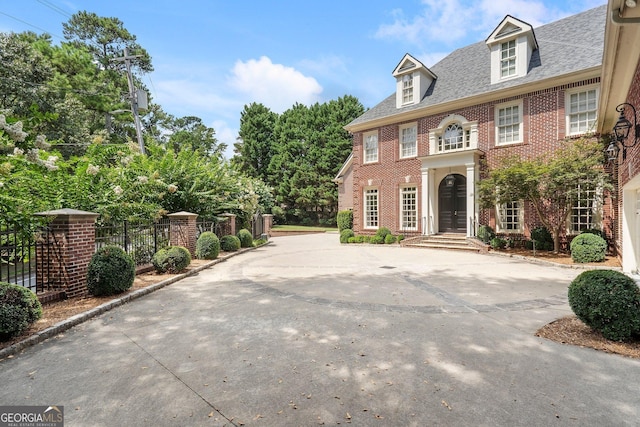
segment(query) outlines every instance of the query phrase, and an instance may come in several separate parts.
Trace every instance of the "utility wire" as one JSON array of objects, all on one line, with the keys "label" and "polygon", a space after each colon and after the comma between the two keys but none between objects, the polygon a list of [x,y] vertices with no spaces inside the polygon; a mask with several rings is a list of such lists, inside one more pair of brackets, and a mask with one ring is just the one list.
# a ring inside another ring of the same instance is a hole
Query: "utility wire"
[{"label": "utility wire", "polygon": [[49,32],[49,31],[37,26],[30,23],[21,19],[8,14],[4,12],[0,11],[0,15],[1,14],[31,27],[39,30],[45,33],[50,35],[50,36],[58,38],[62,40],[65,40],[65,38],[59,35]]},{"label": "utility wire", "polygon": [[67,18],[71,18],[71,15],[62,9],[57,6],[53,4],[48,0],[38,0],[38,2],[49,8],[53,10],[59,14]]}]

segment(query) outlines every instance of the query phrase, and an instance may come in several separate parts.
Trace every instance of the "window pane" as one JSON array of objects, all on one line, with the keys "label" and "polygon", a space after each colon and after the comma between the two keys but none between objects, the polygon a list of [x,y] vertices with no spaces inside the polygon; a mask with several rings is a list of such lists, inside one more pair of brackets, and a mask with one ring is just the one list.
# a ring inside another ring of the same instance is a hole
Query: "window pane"
[{"label": "window pane", "polygon": [[511,106],[499,109],[498,114],[498,144],[505,143],[516,142],[520,141],[520,123],[519,106]]},{"label": "window pane", "polygon": [[365,227],[369,228],[373,228],[378,227],[378,189],[370,189],[365,191]]},{"label": "window pane", "polygon": [[417,187],[407,187],[405,188],[401,188],[401,228],[404,230],[417,230]]},{"label": "window pane", "polygon": [[408,157],[412,157],[417,155],[417,142],[416,127],[410,127],[408,128],[403,128],[401,132],[401,150],[400,157],[403,158]]},{"label": "window pane", "polygon": [[513,201],[501,205],[499,211],[500,218],[499,219],[502,230],[516,232],[521,230],[520,222],[521,212],[521,203],[517,201]]},{"label": "window pane", "polygon": [[569,98],[569,133],[572,134],[583,133],[588,132],[594,129],[597,116],[597,91],[594,89],[587,91],[571,94]]},{"label": "window pane", "polygon": [[442,146],[441,151],[446,151],[458,149],[463,149],[463,131],[462,127],[458,124],[452,124],[445,129],[444,134],[442,140]]},{"label": "window pane", "polygon": [[378,161],[378,139],[377,135],[370,135],[365,138],[365,150],[364,161],[365,163],[374,162]]},{"label": "window pane", "polygon": [[595,201],[596,191],[589,186],[578,184],[578,196],[571,213],[571,224],[570,228],[573,233],[578,233],[586,229],[595,228]]}]

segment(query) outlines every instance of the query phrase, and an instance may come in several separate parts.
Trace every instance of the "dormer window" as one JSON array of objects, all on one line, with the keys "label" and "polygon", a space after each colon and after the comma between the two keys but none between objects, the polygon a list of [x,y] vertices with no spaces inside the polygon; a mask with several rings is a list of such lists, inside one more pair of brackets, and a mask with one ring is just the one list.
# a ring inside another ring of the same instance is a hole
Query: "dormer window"
[{"label": "dormer window", "polygon": [[516,74],[516,43],[514,39],[510,41],[501,44],[501,77],[507,77],[512,76]]},{"label": "dormer window", "polygon": [[396,89],[396,108],[419,104],[425,94],[436,77],[432,72],[419,61],[407,53],[402,60],[394,70],[393,75],[396,79],[397,84]]},{"label": "dormer window", "polygon": [[490,50],[491,60],[491,84],[495,84],[510,79],[526,76],[529,69],[529,66],[533,52],[538,49],[537,43],[533,29],[529,24],[507,15],[503,20],[487,39],[486,43]]},{"label": "dormer window", "polygon": [[414,92],[413,83],[413,78],[412,74],[407,74],[402,77],[403,87],[402,96],[403,100],[403,104],[413,103],[413,96]]}]

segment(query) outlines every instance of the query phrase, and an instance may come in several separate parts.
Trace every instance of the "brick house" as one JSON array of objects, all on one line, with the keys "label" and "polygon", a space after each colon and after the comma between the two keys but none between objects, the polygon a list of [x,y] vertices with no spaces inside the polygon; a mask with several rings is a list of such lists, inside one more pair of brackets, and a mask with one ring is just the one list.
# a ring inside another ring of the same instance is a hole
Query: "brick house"
[{"label": "brick house", "polygon": [[634,125],[637,119],[633,110],[640,108],[640,47],[637,42],[640,38],[640,10],[635,1],[609,0],[606,12],[606,25],[604,33],[604,49],[601,76],[601,96],[598,114],[598,131],[602,134],[610,134],[620,117],[620,109],[632,125],[623,144],[614,142],[613,146],[618,152],[611,156],[613,167],[612,174],[616,188],[612,198],[615,215],[612,219],[612,231],[617,249],[621,256],[623,270],[628,273],[637,273],[640,265],[640,143],[636,143],[640,133]]},{"label": "brick house", "polygon": [[[452,232],[474,237],[480,224],[490,224],[497,232],[509,235],[527,236],[536,216],[523,201],[515,201],[490,209],[480,209],[475,190],[485,162],[490,167],[505,153],[531,157],[559,148],[566,139],[596,132],[607,6],[602,6],[534,29],[528,24],[508,14],[485,40],[456,50],[430,68],[408,53],[402,58],[392,73],[396,81],[396,91],[345,127],[353,136],[353,150],[347,165],[351,168],[354,232],[371,233],[383,225],[395,233],[413,236]],[[584,228],[606,228],[601,207],[585,192],[584,200],[576,206],[567,225],[567,235],[576,234]]]}]

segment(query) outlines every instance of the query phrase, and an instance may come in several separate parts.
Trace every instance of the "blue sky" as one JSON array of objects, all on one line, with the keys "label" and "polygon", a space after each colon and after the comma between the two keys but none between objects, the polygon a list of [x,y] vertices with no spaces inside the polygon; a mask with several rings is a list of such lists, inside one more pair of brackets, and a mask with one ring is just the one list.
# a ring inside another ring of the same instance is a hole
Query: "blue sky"
[{"label": "blue sky", "polygon": [[535,27],[604,4],[607,0],[416,0],[394,1],[370,0],[324,0],[320,1],[286,0],[260,1],[176,0],[0,0],[0,31],[50,33],[55,43],[62,41],[62,25],[73,13],[84,10],[106,17],[118,17],[151,56],[155,71],[143,77],[152,97],[165,111],[178,117],[190,115],[201,117],[205,124],[215,129],[218,140],[229,145],[229,157],[238,132],[240,113],[246,104],[258,101],[277,113],[285,111],[297,102],[307,105],[349,95],[357,97],[367,109],[372,107],[396,90],[391,72],[406,53],[410,53],[429,67],[455,49],[485,39],[508,13]]}]

